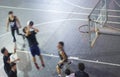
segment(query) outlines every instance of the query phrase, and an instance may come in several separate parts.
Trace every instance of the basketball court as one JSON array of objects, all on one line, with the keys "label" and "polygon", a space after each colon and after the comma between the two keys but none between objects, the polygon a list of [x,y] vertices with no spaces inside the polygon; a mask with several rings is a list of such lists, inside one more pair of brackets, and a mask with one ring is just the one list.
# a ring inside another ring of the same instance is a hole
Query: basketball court
[{"label": "basketball court", "polygon": [[[6,25],[5,27],[6,20],[8,13],[8,11],[12,10],[17,17],[19,18],[23,28],[28,20],[33,20],[35,23],[35,27],[39,29],[40,31],[37,35],[37,37],[41,51],[42,55],[43,55],[46,66],[44,69],[38,71],[35,67],[32,61],[32,59],[27,42],[27,40],[25,40],[25,45],[24,51],[22,47],[22,46],[24,42],[22,38],[22,37],[16,35],[17,41],[17,54],[20,59],[20,61],[17,65],[18,69],[18,77],[57,77],[56,68],[57,63],[59,59],[57,52],[57,44],[60,40],[65,42],[65,50],[69,57],[69,58],[72,62],[71,67],[72,71],[77,71],[77,65],[80,61],[81,62],[85,63],[86,67],[86,71],[90,76],[91,77],[119,77],[120,75],[119,71],[120,69],[120,1],[118,0],[89,0],[91,1],[85,0],[11,0],[13,1],[7,0],[1,0],[0,3],[0,36],[0,48],[5,47],[10,51],[8,52],[13,52],[14,45],[12,41],[12,37],[10,31],[6,33]],[[3,66],[3,57],[1,53],[0,56],[0,77],[7,77],[4,71]],[[37,57],[37,61],[41,64],[38,58]],[[20,29],[20,32],[22,32],[22,29]]]}]

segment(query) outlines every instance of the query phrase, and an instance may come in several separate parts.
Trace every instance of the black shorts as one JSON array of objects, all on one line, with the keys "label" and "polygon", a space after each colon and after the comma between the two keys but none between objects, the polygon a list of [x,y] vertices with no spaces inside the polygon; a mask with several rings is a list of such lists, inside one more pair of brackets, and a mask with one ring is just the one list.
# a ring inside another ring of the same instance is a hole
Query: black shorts
[{"label": "black shorts", "polygon": [[33,57],[35,57],[37,54],[39,56],[41,53],[39,48],[38,45],[34,45],[30,47],[30,50]]},{"label": "black shorts", "polygon": [[62,69],[66,62],[67,64],[68,60],[67,59],[64,63],[60,64],[58,64],[58,66],[61,70]]}]

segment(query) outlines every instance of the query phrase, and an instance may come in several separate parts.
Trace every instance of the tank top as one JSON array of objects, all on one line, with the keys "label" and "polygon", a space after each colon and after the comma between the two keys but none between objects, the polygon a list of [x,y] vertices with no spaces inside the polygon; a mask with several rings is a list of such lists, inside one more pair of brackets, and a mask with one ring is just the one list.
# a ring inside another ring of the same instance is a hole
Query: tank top
[{"label": "tank top", "polygon": [[67,62],[68,58],[67,54],[63,51],[65,50],[62,50],[58,52],[58,54],[61,60],[63,60],[63,56],[59,53],[62,52],[63,52],[66,58],[65,62]]},{"label": "tank top", "polygon": [[13,20],[12,21],[9,17],[9,24],[11,28],[16,29],[17,27],[16,21],[16,17],[15,15]]}]

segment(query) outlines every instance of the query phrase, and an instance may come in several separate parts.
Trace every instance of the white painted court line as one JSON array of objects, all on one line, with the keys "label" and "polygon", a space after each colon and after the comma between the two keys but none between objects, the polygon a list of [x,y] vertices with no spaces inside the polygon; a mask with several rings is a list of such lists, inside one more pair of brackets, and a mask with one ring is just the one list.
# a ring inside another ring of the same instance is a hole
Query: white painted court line
[{"label": "white painted court line", "polygon": [[4,36],[9,34],[11,32],[7,32],[7,33],[2,34],[1,33],[0,38],[4,37]]},{"label": "white painted court line", "polygon": [[[25,8],[19,7],[4,6],[0,6],[0,8],[4,8],[11,9],[23,10],[36,11],[40,11],[47,12],[60,13],[69,14],[73,14],[86,15],[87,15],[88,17],[89,13],[84,13],[72,12],[68,12],[66,11],[67,12],[63,11],[50,10],[38,9]],[[110,15],[107,16],[111,17],[120,18],[120,16]],[[84,7],[84,9],[85,9],[85,8]],[[92,11],[92,8],[91,9]],[[120,11],[119,10],[119,12],[120,12]]]},{"label": "white painted court line", "polygon": [[[0,6],[0,8],[4,8],[13,9],[26,10],[35,11],[39,11],[50,12],[63,13],[71,13],[78,14],[80,13],[74,12],[66,12],[53,10],[47,10],[41,9],[29,8],[19,7],[5,6]],[[88,8],[77,5],[72,3],[65,0],[63,0],[64,2],[76,7],[87,10],[92,10],[94,8]],[[120,10],[115,10],[109,9],[106,11],[111,12],[120,12]]]},{"label": "white painted court line", "polygon": [[68,12],[62,11],[50,10],[38,9],[32,8],[34,9],[30,8],[26,8],[18,7],[6,6],[0,6],[0,8],[15,9],[20,10],[35,11],[38,11],[47,12],[60,13],[64,13],[69,14],[67,13],[78,14],[87,15],[87,13],[83,13],[73,12]]},{"label": "white painted court line", "polygon": [[[84,21],[88,21],[88,19],[81,19],[78,18],[74,19],[63,19],[51,21],[45,22],[38,24],[34,25],[36,26],[45,25],[58,22],[69,21],[80,21],[78,20]],[[120,22],[118,22],[106,21],[110,24],[116,24],[120,25]],[[6,33],[2,34],[1,33],[0,38],[11,33],[12,32],[8,32]]]},{"label": "white painted court line", "polygon": [[[73,3],[68,0],[63,0],[64,2],[72,6],[77,7],[82,9],[91,10],[94,8],[88,8],[77,5]],[[115,10],[109,9],[106,11],[111,12],[120,12],[120,10]],[[118,3],[116,4],[120,6]],[[115,3],[115,0],[114,1]]]},{"label": "white painted court line", "polygon": [[[104,65],[115,66],[120,67],[120,64],[111,63],[98,61],[97,59],[97,61],[84,59],[81,59],[77,57],[74,57],[70,56],[69,59],[80,61],[91,63],[100,64]],[[41,55],[50,57],[59,58],[59,56],[58,55],[48,54],[43,54]],[[18,50],[17,52],[29,53],[30,55],[30,52],[28,51],[20,51]]]},{"label": "white painted court line", "polygon": [[92,60],[81,59],[77,57],[69,57],[69,59],[77,60],[80,61],[92,63],[101,64],[105,65],[116,66],[120,67],[120,64],[110,63],[106,62],[102,62],[97,60],[96,61]]},{"label": "white painted court line", "polygon": [[[63,19],[51,21],[41,23],[33,25],[36,26],[37,26],[49,24],[58,22],[69,21],[78,21],[76,20],[80,21],[78,20],[85,21],[89,21],[86,19],[81,19],[75,18],[77,19]],[[2,34],[1,33],[0,38],[11,33],[12,32],[8,32],[6,33]]]}]

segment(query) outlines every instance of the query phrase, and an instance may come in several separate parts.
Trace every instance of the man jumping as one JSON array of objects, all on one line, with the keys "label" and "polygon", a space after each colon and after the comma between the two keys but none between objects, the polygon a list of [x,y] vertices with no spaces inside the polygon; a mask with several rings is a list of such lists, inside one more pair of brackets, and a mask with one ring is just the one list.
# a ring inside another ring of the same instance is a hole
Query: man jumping
[{"label": "man jumping", "polygon": [[[38,46],[38,43],[36,37],[37,32],[38,32],[40,31],[32,26],[34,25],[33,21],[29,21],[27,25],[29,26],[25,27],[24,26],[23,32],[24,32],[29,44],[30,49],[33,59],[33,61],[37,69],[39,69],[39,67],[36,61],[35,55],[36,57],[36,55],[40,57],[39,58],[41,61],[42,66],[45,67],[45,66],[42,56],[40,52],[40,50]],[[32,29],[32,30],[31,31],[31,29]]]}]

